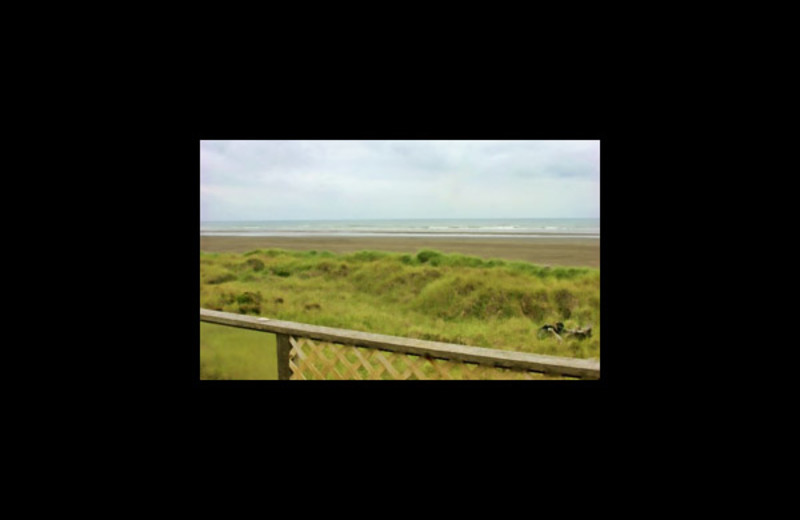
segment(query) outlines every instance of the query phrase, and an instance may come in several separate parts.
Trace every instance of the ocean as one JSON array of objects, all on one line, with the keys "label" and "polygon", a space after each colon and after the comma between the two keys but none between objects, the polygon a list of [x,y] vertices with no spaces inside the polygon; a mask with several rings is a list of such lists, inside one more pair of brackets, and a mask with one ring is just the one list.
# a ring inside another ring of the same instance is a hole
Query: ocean
[{"label": "ocean", "polygon": [[598,217],[587,219],[410,219],[352,220],[222,221],[200,221],[200,232],[201,236],[271,236],[275,237],[320,236],[393,236],[416,237],[532,237],[546,237],[550,238],[565,237],[600,238],[600,221]]}]

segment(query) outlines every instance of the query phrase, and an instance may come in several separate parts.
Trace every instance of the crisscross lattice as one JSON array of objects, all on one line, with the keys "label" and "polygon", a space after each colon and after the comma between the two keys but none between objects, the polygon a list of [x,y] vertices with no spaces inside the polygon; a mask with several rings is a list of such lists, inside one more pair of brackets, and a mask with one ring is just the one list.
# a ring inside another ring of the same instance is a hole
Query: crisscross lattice
[{"label": "crisscross lattice", "polygon": [[288,357],[292,380],[468,380],[562,379],[562,377],[548,376],[540,373],[479,365],[478,364],[428,358],[424,357],[319,341],[313,341],[307,338],[290,336],[291,351]]}]

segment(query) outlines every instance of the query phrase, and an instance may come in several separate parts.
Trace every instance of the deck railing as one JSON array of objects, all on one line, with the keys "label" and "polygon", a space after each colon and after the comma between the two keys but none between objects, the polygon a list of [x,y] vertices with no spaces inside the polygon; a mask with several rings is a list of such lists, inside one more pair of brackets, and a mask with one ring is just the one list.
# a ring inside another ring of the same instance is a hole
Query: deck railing
[{"label": "deck railing", "polygon": [[275,334],[277,339],[278,380],[342,379],[371,380],[378,379],[561,379],[566,378],[599,379],[600,365],[598,361],[501,350],[377,334],[216,311],[200,308],[200,321]]}]

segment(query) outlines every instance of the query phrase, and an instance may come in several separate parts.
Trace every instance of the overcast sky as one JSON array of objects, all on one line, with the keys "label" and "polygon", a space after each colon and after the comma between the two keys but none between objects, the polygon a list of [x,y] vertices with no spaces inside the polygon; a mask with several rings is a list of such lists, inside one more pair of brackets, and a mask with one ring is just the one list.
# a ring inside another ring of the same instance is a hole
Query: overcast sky
[{"label": "overcast sky", "polygon": [[242,220],[426,218],[562,218],[599,217],[599,141],[200,141],[200,174],[201,220]]}]

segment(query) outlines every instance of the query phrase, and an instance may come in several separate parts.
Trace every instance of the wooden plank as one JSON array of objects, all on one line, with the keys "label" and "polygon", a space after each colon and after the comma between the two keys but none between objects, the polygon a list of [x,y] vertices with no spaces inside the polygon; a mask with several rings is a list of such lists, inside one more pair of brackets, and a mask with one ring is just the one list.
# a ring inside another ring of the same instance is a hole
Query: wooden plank
[{"label": "wooden plank", "polygon": [[310,338],[310,339],[385,350],[393,352],[493,366],[595,379],[600,377],[600,365],[598,361],[501,350],[385,335],[256,317],[205,309],[200,308],[200,321],[241,328]]}]

